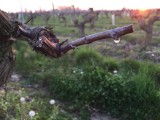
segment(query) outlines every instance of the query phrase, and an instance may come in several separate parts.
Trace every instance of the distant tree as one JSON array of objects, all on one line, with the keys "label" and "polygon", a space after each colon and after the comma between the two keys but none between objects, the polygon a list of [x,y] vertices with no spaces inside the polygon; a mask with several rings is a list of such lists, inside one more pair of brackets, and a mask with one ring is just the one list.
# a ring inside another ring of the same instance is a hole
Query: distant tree
[{"label": "distant tree", "polygon": [[160,21],[160,15],[152,11],[148,10],[149,11],[136,11],[132,12],[131,17],[137,21],[140,28],[141,29],[144,31],[145,31],[146,35],[144,46],[145,47],[149,46],[151,44],[153,33],[153,26],[154,22],[158,21],[159,19]]},{"label": "distant tree", "polygon": [[[83,15],[82,17],[83,19],[81,21],[77,18],[76,13],[72,16],[72,20],[76,28],[77,27],[79,29],[80,35],[82,38],[84,35],[85,25],[88,23],[90,23],[90,28],[93,28],[96,20],[98,19],[98,16],[99,12],[95,12],[94,13],[93,8],[89,8],[89,12],[88,13]],[[76,12],[75,9],[74,5],[73,7],[72,5],[74,12]]]},{"label": "distant tree", "polygon": [[117,10],[113,11],[113,14],[121,19],[122,19],[122,15],[123,11],[121,10]]},{"label": "distant tree", "polygon": [[28,16],[27,15],[28,19],[29,20],[31,21],[29,21],[31,26],[33,26],[34,21],[35,17],[34,13],[31,11],[27,14]]},{"label": "distant tree", "polygon": [[40,13],[42,17],[42,19],[45,23],[45,26],[49,26],[48,23],[48,22],[50,18],[50,12],[46,11],[44,11]]},{"label": "distant tree", "polygon": [[61,23],[64,23],[64,26],[67,26],[67,19],[64,14],[63,12],[62,12],[58,14],[58,17]]},{"label": "distant tree", "polygon": [[89,12],[87,13],[82,16],[85,22],[86,20],[89,24],[90,22],[90,28],[94,28],[95,21],[98,19],[99,12],[96,12],[92,9],[94,8],[89,8]]}]

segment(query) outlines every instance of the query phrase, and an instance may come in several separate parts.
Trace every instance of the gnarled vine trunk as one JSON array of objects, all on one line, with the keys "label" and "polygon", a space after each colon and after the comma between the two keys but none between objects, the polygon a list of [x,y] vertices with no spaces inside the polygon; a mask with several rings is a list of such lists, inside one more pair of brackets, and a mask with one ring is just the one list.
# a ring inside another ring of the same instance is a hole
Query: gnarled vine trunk
[{"label": "gnarled vine trunk", "polygon": [[7,40],[7,39],[5,40],[0,40],[0,87],[6,83],[9,79],[12,72],[13,67],[15,59],[12,49],[11,44],[12,46],[12,42]]},{"label": "gnarled vine trunk", "polygon": [[0,11],[0,87],[6,83],[9,79],[12,72],[13,67],[15,59],[14,52],[13,54],[12,47],[12,41],[10,37],[11,37],[11,36],[10,32],[11,33],[13,29],[13,27],[10,22],[8,17],[7,14],[2,11]]}]

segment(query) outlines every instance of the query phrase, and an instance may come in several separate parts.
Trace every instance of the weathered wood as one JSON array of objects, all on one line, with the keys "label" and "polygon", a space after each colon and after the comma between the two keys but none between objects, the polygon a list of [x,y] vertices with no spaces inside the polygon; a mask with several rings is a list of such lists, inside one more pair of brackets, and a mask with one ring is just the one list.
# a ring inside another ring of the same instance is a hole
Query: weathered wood
[{"label": "weathered wood", "polygon": [[69,42],[67,45],[63,46],[60,48],[62,53],[65,53],[72,49],[73,49],[78,46],[86,44],[89,44],[95,41],[101,40],[103,39],[112,38],[116,40],[120,37],[126,34],[131,33],[133,32],[133,28],[132,25],[127,25],[129,26],[120,27],[122,28],[116,28],[112,30],[108,30],[103,32],[98,33],[86,36],[87,37],[83,37],[79,39]]},{"label": "weathered wood", "polygon": [[13,67],[15,59],[12,49],[12,42],[10,36],[11,38],[11,33],[13,32],[13,28],[12,24],[9,19],[6,13],[2,11],[0,11],[0,87],[6,83],[9,79],[12,72]]},{"label": "weathered wood", "polygon": [[11,48],[12,43],[10,42],[2,41],[4,42],[0,41],[0,86],[1,86],[6,83],[9,79],[12,72],[15,60],[14,53],[13,55],[12,46]]},{"label": "weathered wood", "polygon": [[[132,25],[125,26],[118,28],[112,29],[114,30],[109,30],[102,32],[86,36],[76,40],[69,42],[65,42],[59,43],[59,42],[56,36],[48,29],[43,27],[31,28],[28,27],[22,24],[20,25],[19,26],[20,34],[28,38],[32,46],[36,51],[48,56],[56,58],[61,56],[61,55],[78,46],[80,46],[85,44],[89,44],[95,41],[101,40],[103,39],[112,38],[116,40],[120,37],[126,34],[131,33],[133,32],[133,28]],[[63,44],[66,43],[68,44]]]},{"label": "weathered wood", "polygon": [[13,28],[10,21],[9,20],[9,19],[5,12],[1,11],[0,12],[0,40],[3,40],[9,37],[11,32],[13,31]]}]

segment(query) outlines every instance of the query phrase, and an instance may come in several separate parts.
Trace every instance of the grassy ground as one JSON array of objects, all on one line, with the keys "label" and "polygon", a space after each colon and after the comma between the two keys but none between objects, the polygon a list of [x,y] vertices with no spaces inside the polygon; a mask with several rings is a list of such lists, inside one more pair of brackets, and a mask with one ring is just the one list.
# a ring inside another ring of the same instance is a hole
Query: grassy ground
[{"label": "grassy ground", "polygon": [[[0,103],[1,104],[0,109],[1,113],[0,118],[2,120],[72,120],[72,118],[74,118],[73,114],[69,113],[68,112],[64,110],[66,106],[62,103],[57,100],[53,99],[49,94],[49,92],[46,87],[39,86],[38,84],[31,84],[33,85],[28,84],[24,84],[25,80],[18,74],[14,73],[11,78],[11,79],[4,90],[1,87],[0,94],[1,98]],[[35,115],[30,115],[31,110],[33,112],[35,112]],[[55,101],[55,103],[51,103],[51,99],[53,101]]]}]

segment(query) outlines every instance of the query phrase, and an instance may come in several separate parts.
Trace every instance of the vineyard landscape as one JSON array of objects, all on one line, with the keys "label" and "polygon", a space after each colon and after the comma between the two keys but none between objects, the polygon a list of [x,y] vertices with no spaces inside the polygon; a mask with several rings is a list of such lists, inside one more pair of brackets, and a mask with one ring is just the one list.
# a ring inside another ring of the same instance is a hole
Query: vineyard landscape
[{"label": "vineyard landscape", "polygon": [[12,46],[16,56],[12,76],[0,89],[0,120],[160,120],[160,52],[160,9],[145,9],[147,10],[130,9],[124,8],[120,10],[94,10],[94,8],[88,8],[88,10],[83,10],[73,5],[72,6],[46,11],[41,10],[34,12],[29,11],[14,13],[6,13],[10,19],[18,21],[32,27],[45,26],[52,29],[54,33],[61,42],[68,39],[68,42],[88,35],[129,25],[133,25],[134,32],[122,36],[116,40],[111,38],[98,41],[86,45],[80,46],[72,50],[58,58],[54,58],[46,56],[40,53],[35,52],[27,42],[20,38],[20,40],[16,40]]}]

